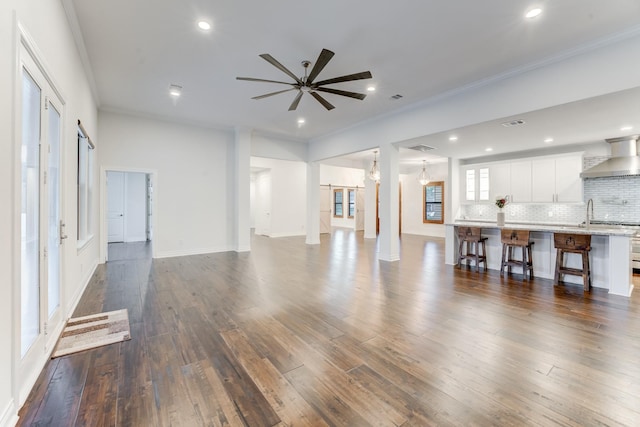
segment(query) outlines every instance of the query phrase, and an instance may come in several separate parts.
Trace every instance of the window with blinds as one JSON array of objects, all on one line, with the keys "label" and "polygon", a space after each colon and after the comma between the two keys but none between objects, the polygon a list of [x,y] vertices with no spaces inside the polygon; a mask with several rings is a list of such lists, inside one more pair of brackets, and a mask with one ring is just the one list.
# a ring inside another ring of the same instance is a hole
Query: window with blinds
[{"label": "window with blinds", "polygon": [[431,182],[424,186],[423,187],[423,223],[427,223],[444,224],[444,184],[443,180],[438,182]]}]

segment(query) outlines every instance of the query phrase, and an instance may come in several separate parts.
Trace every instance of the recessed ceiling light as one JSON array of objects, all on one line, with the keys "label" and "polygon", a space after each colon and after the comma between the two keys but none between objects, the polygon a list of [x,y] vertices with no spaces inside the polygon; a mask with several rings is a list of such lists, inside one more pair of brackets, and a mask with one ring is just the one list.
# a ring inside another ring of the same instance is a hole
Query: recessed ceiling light
[{"label": "recessed ceiling light", "polygon": [[542,9],[540,8],[534,8],[525,13],[525,17],[528,19],[532,19],[538,16],[542,13]]},{"label": "recessed ceiling light", "polygon": [[305,119],[303,118],[299,118],[297,121],[298,124],[301,125],[305,123]]},{"label": "recessed ceiling light", "polygon": [[373,92],[377,89],[376,88],[375,86],[368,86],[367,89],[367,91],[372,92]]},{"label": "recessed ceiling light", "polygon": [[199,20],[197,24],[200,29],[204,31],[207,31],[211,29],[211,24],[208,22],[203,20]]},{"label": "recessed ceiling light", "polygon": [[458,140],[458,137],[456,136],[450,136],[449,139],[449,141],[454,142]]},{"label": "recessed ceiling light", "polygon": [[487,152],[490,152],[494,150],[492,149],[494,148],[488,147],[484,150]]},{"label": "recessed ceiling light", "polygon": [[175,98],[180,97],[181,95],[182,87],[178,85],[172,84],[169,87],[169,95]]},{"label": "recessed ceiling light", "polygon": [[543,141],[546,143],[551,143],[555,140],[552,138],[547,138]]},{"label": "recessed ceiling light", "polygon": [[633,129],[633,126],[624,126],[619,129],[622,131],[628,131]]}]

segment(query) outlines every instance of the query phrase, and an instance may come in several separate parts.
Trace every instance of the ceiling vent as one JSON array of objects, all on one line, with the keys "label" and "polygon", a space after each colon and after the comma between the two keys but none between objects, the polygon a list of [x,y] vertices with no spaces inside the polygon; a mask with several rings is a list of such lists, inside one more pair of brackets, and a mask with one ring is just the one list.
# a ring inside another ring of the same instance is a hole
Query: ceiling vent
[{"label": "ceiling vent", "polygon": [[507,122],[502,123],[502,126],[507,127],[519,126],[525,124],[525,122],[526,121],[518,119],[520,120],[515,120]]},{"label": "ceiling vent", "polygon": [[421,144],[416,146],[410,147],[406,147],[413,150],[424,152],[427,152],[435,149],[435,147],[428,146],[423,144]]},{"label": "ceiling vent", "polygon": [[392,96],[391,95],[390,99],[395,100],[397,100],[403,98],[403,95],[397,94]]}]

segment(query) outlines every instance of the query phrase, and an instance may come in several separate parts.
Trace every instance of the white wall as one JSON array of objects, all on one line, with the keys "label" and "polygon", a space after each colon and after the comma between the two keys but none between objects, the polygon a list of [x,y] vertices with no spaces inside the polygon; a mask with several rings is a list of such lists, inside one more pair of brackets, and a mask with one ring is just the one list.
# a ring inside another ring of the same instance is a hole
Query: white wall
[{"label": "white wall", "polygon": [[[61,304],[64,319],[68,316],[98,262],[97,197],[93,200],[93,211],[96,215],[92,219],[94,238],[81,251],[76,247],[77,211],[76,190],[77,160],[76,128],[79,118],[98,147],[94,155],[99,155],[100,150],[97,135],[97,117],[96,104],[69,28],[66,15],[60,1],[4,0],[0,4],[0,91],[5,95],[0,98],[0,195],[0,236],[0,281],[3,285],[3,297],[0,301],[0,393],[0,425],[13,425],[19,404],[18,383],[26,379],[16,377],[16,369],[19,358],[19,301],[20,279],[19,273],[20,233],[19,220],[20,204],[19,200],[20,188],[19,178],[20,164],[18,131],[14,126],[19,118],[19,112],[15,108],[20,86],[16,78],[19,68],[17,60],[19,36],[15,22],[20,23],[28,34],[46,71],[61,94],[64,101],[62,131],[62,217],[66,221],[68,238],[63,245]],[[94,188],[97,188],[97,174],[93,176]],[[43,354],[43,366],[47,356]]]},{"label": "white wall", "polygon": [[[402,174],[400,178],[402,185],[402,234],[411,234],[440,237],[445,237],[445,226],[438,224],[424,224],[422,219],[423,211],[423,202],[422,185],[418,182],[417,177],[421,170],[421,167],[409,174]],[[432,181],[444,181],[445,189],[445,208],[450,202],[447,198],[447,189],[450,184],[448,178],[448,162],[427,165],[427,170]]]},{"label": "white wall", "polygon": [[271,192],[271,173],[268,169],[257,174],[255,182],[255,195],[251,209],[254,211],[255,223],[255,234],[269,236],[271,232],[271,201],[272,197]]},{"label": "white wall", "polygon": [[[306,163],[298,161],[277,160],[258,157],[251,157],[251,167],[265,168],[269,170],[257,175],[254,200],[256,200],[256,208],[254,212],[256,219],[256,234],[263,234],[273,237],[298,236],[306,234]],[[264,231],[260,223],[260,215],[265,206],[269,206],[270,222],[268,231]]]},{"label": "white wall", "polygon": [[255,229],[256,225],[255,207],[256,199],[256,176],[252,176],[250,182],[250,227]]},{"label": "white wall", "polygon": [[233,144],[233,132],[195,127],[110,112],[101,111],[99,115],[99,131],[101,142],[100,165],[102,169],[156,170],[157,181],[154,185],[154,196],[156,207],[154,214],[154,248],[156,257],[165,257],[233,250],[232,219],[229,215],[232,186],[228,181],[230,164],[227,160]]},{"label": "white wall", "polygon": [[258,133],[253,133],[251,140],[251,156],[283,160],[300,161],[306,162],[307,158],[307,145],[305,142],[288,140]]}]

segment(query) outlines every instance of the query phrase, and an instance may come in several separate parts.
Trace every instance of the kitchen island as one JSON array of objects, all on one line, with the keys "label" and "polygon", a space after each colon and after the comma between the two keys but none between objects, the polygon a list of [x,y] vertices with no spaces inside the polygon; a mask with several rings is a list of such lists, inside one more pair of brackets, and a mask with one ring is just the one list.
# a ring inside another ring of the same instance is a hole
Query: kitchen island
[{"label": "kitchen island", "polygon": [[[533,260],[534,276],[554,280],[556,253],[553,238],[555,232],[592,235],[590,256],[591,264],[592,286],[607,289],[612,294],[629,297],[633,291],[631,253],[631,239],[636,231],[620,228],[597,226],[593,225],[588,227],[561,225],[526,223],[507,223],[504,227],[500,227],[494,222],[459,220],[453,223],[446,224],[445,245],[445,263],[456,266],[458,254],[457,226],[482,227],[482,236],[488,238],[486,243],[487,257],[487,265],[489,269],[500,270],[502,248],[500,232],[501,228],[531,230],[531,241],[536,242],[533,246]],[[578,256],[567,256],[566,266],[579,268],[582,262]],[[582,284],[581,277],[567,275],[563,280],[568,283]]]}]

